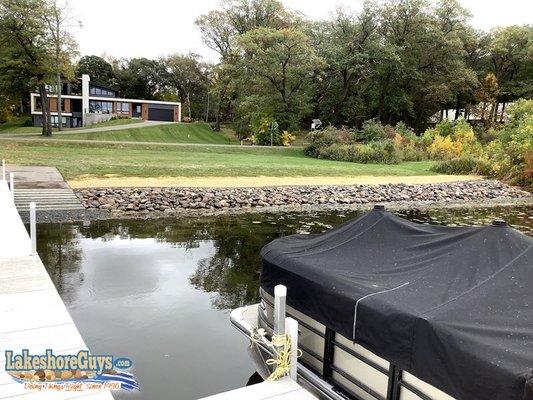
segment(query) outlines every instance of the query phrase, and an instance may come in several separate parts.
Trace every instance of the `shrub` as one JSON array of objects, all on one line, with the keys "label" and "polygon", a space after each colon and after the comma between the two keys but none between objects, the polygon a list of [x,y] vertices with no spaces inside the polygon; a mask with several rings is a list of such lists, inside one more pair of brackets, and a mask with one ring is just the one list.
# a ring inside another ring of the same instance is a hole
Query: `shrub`
[{"label": "shrub", "polygon": [[422,138],[418,136],[404,124],[401,122],[395,126],[394,144],[401,153],[401,157],[403,161],[418,161],[426,159],[427,155]]},{"label": "shrub", "polygon": [[453,122],[445,121],[437,124],[435,128],[426,130],[423,135],[422,141],[426,148],[430,158],[438,160],[450,160],[465,155],[471,155],[479,158],[483,153],[483,149],[481,144],[477,139],[473,129],[467,121],[461,119]]},{"label": "shrub", "polygon": [[296,138],[296,136],[287,131],[283,131],[281,137],[283,147],[284,146],[290,146],[292,143]]},{"label": "shrub", "polygon": [[464,156],[440,162],[431,167],[432,171],[445,174],[470,174],[475,172],[477,163],[475,158],[469,155]]},{"label": "shrub", "polygon": [[329,125],[327,128],[310,132],[308,136],[309,145],[305,149],[306,154],[313,157],[319,157],[320,150],[335,144],[351,144],[356,142],[356,137],[353,131],[342,129],[338,129]]},{"label": "shrub", "polygon": [[358,131],[356,131],[356,137],[359,142],[367,143],[384,139],[393,139],[396,133],[395,128],[389,125],[382,125],[381,122],[374,120],[368,120],[363,123],[362,128]]},{"label": "shrub", "polygon": [[373,163],[390,164],[399,163],[401,160],[401,155],[391,140],[386,140],[384,141],[376,141],[365,144],[345,144],[335,143],[325,148],[321,149],[319,157],[340,161],[347,161],[359,163]]},{"label": "shrub", "polygon": [[385,133],[383,127],[380,122],[372,120],[368,120],[363,123],[362,128],[358,131],[356,133],[357,140],[366,143],[379,140],[385,137]]},{"label": "shrub", "polygon": [[[278,130],[276,122],[271,118],[263,117],[253,122],[252,126],[254,141],[255,144],[262,145],[269,145],[280,146],[284,145],[283,138],[283,133]],[[272,131],[273,125],[274,123],[274,128]]]},{"label": "shrub", "polygon": [[505,180],[513,184],[518,184],[528,188],[533,188],[533,182],[533,100],[522,100],[518,101],[509,108],[510,119],[497,133],[496,139],[487,146],[487,154],[492,163],[492,175]]},{"label": "shrub", "polygon": [[455,122],[445,119],[444,120],[438,123],[435,127],[436,130],[439,135],[445,137],[450,136],[454,133],[455,123]]},{"label": "shrub", "polygon": [[461,143],[453,141],[451,136],[443,137],[437,133],[432,142],[427,148],[428,155],[431,159],[440,160],[448,160],[456,157],[460,155],[462,148]]},{"label": "shrub", "polygon": [[486,176],[491,174],[492,168],[489,162],[484,158],[477,158],[471,155],[464,155],[459,157],[448,160],[442,161],[431,167],[431,170],[438,173],[449,174],[477,174]]}]

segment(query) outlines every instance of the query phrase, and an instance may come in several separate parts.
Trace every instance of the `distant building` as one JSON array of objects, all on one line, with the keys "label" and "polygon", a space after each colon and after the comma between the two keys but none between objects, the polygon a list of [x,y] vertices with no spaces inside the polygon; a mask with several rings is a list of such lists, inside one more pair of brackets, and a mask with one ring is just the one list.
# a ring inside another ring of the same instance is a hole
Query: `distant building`
[{"label": "distant building", "polygon": [[471,122],[476,122],[490,119],[489,116],[492,110],[493,116],[492,120],[499,122],[503,122],[507,121],[509,117],[506,111],[512,103],[505,103],[496,103],[496,107],[493,109],[491,103],[479,103],[478,105],[467,108],[463,108],[458,110],[454,109],[444,109],[434,114],[429,121],[431,124],[435,124],[444,120],[452,121],[461,118]]},{"label": "distant building", "polygon": [[[173,102],[137,99],[118,98],[118,90],[105,85],[90,82],[90,75],[82,75],[81,90],[77,90],[71,83],[63,83],[61,89],[61,106],[63,127],[77,127],[90,125],[110,119],[114,116],[140,118],[144,120],[181,122],[181,102]],[[41,96],[37,93],[30,93],[30,101],[32,118],[34,126],[42,126],[42,107]],[[57,88],[50,88],[48,96],[50,103],[52,126],[58,126],[58,115]]]}]

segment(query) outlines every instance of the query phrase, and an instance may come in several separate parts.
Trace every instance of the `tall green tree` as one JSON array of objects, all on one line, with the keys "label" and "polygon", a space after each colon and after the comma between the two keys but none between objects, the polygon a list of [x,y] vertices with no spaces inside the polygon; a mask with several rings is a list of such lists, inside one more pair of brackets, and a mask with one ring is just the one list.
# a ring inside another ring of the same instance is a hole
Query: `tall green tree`
[{"label": "tall green tree", "polygon": [[[220,55],[221,62],[211,75],[210,86],[214,102],[216,129],[220,130],[220,120],[234,121],[237,127],[243,126],[243,131],[248,130],[248,113],[241,111],[249,108],[241,105],[248,100],[248,88],[241,85],[243,73],[242,66],[238,61],[243,57],[243,50],[238,41],[239,37],[257,28],[279,28],[291,26],[297,18],[295,14],[286,10],[280,1],[274,0],[225,0],[220,3],[220,8],[203,15],[196,20],[196,24],[201,32],[205,44]],[[244,120],[234,120],[239,115],[244,115]],[[240,106],[240,110],[235,109]]]},{"label": "tall green tree", "polygon": [[184,106],[184,113],[189,119],[196,118],[202,118],[206,113],[208,90],[209,92],[209,71],[210,67],[207,63],[202,62],[199,55],[190,53],[189,55],[176,54],[170,56],[162,60],[165,65],[168,72],[168,86],[176,91],[181,102]]},{"label": "tall green tree", "polygon": [[529,25],[514,25],[502,28],[496,28],[490,32],[490,43],[489,47],[490,61],[489,72],[494,74],[499,84],[499,101],[506,102],[516,100],[521,97],[528,98],[533,98],[533,26]]},{"label": "tall green tree", "polygon": [[50,83],[53,79],[55,74],[53,41],[47,28],[44,16],[50,12],[50,4],[39,0],[0,0],[0,85],[5,88],[10,88],[9,80],[19,82],[25,79],[30,87],[38,87],[41,99],[42,106],[43,128],[41,133],[45,136],[51,136],[52,132],[49,102],[47,94],[46,84]]},{"label": "tall green tree", "polygon": [[62,117],[62,78],[72,79],[74,76],[73,66],[70,59],[77,53],[77,44],[69,30],[72,26],[72,18],[69,14],[68,3],[59,4],[56,0],[51,0],[49,6],[49,12],[43,14],[43,18],[47,25],[54,50],[54,62],[56,70],[57,102],[58,124],[58,130],[61,131],[63,126]]},{"label": "tall green tree", "polygon": [[402,120],[417,129],[423,129],[429,117],[444,106],[453,103],[458,87],[477,84],[475,73],[466,65],[464,46],[459,34],[463,28],[467,13],[456,0],[443,0],[433,8],[425,0],[404,0],[384,4],[380,11],[380,32],[385,44],[393,53],[395,57],[379,67],[379,86],[377,92],[377,116],[382,122],[393,123]]},{"label": "tall green tree", "polygon": [[93,55],[88,55],[80,58],[77,64],[75,73],[78,77],[84,74],[88,74],[93,81],[112,86],[117,84],[115,73],[111,64],[101,57]]},{"label": "tall green tree", "polygon": [[324,121],[337,125],[353,125],[371,117],[370,110],[366,105],[365,94],[375,78],[377,64],[385,62],[388,56],[380,42],[377,32],[377,20],[375,12],[367,4],[360,14],[354,15],[339,9],[330,21],[325,23],[320,22],[313,24],[311,35],[318,54],[325,59],[325,68],[315,77],[315,99],[317,108],[314,113]]},{"label": "tall green tree", "polygon": [[249,94],[253,92],[257,101],[254,105],[271,112],[273,117],[278,121],[281,129],[297,128],[300,119],[309,111],[310,85],[314,70],[321,65],[323,61],[316,53],[311,44],[310,38],[304,33],[293,27],[278,29],[261,27],[248,32],[240,36],[238,42],[246,56],[242,60],[243,69],[246,73],[243,83],[249,88]]},{"label": "tall green tree", "polygon": [[225,0],[220,3],[220,10],[215,10],[201,16],[196,20],[196,24],[202,34],[204,42],[209,48],[219,53],[223,61],[229,61],[229,58],[239,53],[237,38],[241,35],[260,27],[280,28],[288,25],[293,18],[293,15],[285,9],[280,1],[276,0]]},{"label": "tall green tree", "polygon": [[164,65],[156,60],[152,60],[145,58],[133,58],[124,62],[116,72],[117,81],[125,97],[147,99],[158,99],[161,94],[167,92],[168,86],[169,74]]}]

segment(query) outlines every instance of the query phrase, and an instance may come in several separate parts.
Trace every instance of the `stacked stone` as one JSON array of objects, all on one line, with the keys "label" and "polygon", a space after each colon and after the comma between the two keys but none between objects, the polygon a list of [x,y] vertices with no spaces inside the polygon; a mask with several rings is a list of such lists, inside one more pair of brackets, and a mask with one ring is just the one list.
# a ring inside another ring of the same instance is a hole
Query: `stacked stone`
[{"label": "stacked stone", "polygon": [[512,199],[530,197],[530,193],[494,180],[479,180],[462,182],[412,185],[402,184],[371,185],[330,186],[269,187],[263,188],[130,188],[80,189],[75,192],[85,208],[114,211],[135,212],[172,212],[179,209],[205,209],[209,210],[253,208],[277,206],[361,204],[372,203],[416,202],[427,203],[467,201],[482,201],[488,199]]}]

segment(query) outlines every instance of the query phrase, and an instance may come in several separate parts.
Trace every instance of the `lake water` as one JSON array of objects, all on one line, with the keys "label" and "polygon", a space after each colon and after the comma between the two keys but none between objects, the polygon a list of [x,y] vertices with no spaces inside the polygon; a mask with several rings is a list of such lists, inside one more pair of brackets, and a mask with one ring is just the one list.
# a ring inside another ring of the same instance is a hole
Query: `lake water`
[{"label": "lake water", "polygon": [[[246,352],[247,340],[229,324],[230,309],[257,302],[261,247],[276,237],[296,233],[318,233],[356,216],[356,212],[327,212],[310,213],[252,214],[140,221],[136,220],[96,221],[90,223],[60,224],[39,224],[38,229],[38,245],[39,253],[52,279],[92,353],[130,357],[134,363],[134,371],[141,388],[141,393],[115,392],[116,399],[144,398],[149,399],[193,399],[245,385],[254,368]],[[503,218],[516,228],[533,236],[533,207],[438,210],[401,212],[397,214],[418,222],[453,225],[471,225],[488,224],[495,218]]]}]

